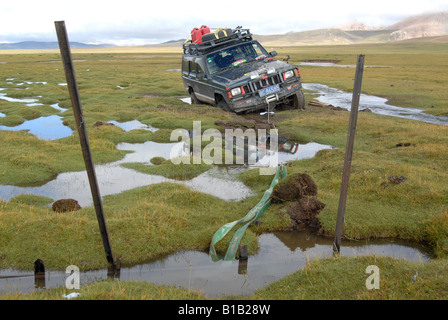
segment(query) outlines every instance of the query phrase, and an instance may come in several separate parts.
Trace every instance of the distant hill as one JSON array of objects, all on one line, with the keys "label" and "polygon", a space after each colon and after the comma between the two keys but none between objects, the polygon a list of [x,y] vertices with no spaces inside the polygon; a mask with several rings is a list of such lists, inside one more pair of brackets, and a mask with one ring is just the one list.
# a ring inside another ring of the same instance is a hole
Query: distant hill
[{"label": "distant hill", "polygon": [[[27,49],[59,49],[59,45],[58,42],[49,42],[29,41],[23,41],[25,42],[11,43],[0,43],[0,50]],[[110,45],[96,45],[88,44],[77,42],[70,42],[70,48],[99,47],[112,46]]]},{"label": "distant hill", "polygon": [[404,19],[399,22],[384,28],[371,28],[360,22],[356,21],[351,24],[330,29],[324,29],[299,32],[292,32],[282,35],[255,35],[254,37],[266,45],[284,45],[290,45],[294,46],[303,45],[314,45],[368,43],[374,43],[422,38],[423,37],[442,37],[448,35],[448,12],[437,12],[439,13],[423,14],[409,17]]},{"label": "distant hill", "polygon": [[346,31],[334,28],[336,29],[322,29],[307,31],[290,33],[282,35],[254,35],[254,38],[266,45],[278,46],[285,45],[295,46],[304,45],[326,45],[337,44],[368,43],[384,42],[389,40],[392,30],[360,30]]},{"label": "distant hill", "polygon": [[355,20],[355,21],[349,24],[343,25],[336,28],[339,29],[346,31],[350,31],[363,30],[363,31],[370,30],[377,30],[381,28],[374,28],[367,25],[357,20]]},{"label": "distant hill", "polygon": [[401,40],[417,38],[424,37],[431,37],[448,35],[448,12],[438,12],[440,13],[425,14],[414,16],[408,17],[393,25],[387,28],[393,30],[391,34],[391,40]]},{"label": "distant hill", "polygon": [[188,39],[181,39],[177,40],[172,40],[164,42],[161,44],[166,44],[179,43],[183,43]]},{"label": "distant hill", "polygon": [[[408,17],[393,25],[381,28],[368,26],[363,23],[356,20],[349,24],[333,28],[312,30],[297,32],[289,32],[284,34],[268,35],[254,35],[254,38],[258,40],[265,46],[293,46],[316,45],[338,45],[362,43],[379,43],[412,39],[423,38],[429,41],[445,41],[445,36],[448,36],[448,12],[437,12],[439,13],[424,14]],[[184,40],[174,40],[156,46],[181,46]]]}]

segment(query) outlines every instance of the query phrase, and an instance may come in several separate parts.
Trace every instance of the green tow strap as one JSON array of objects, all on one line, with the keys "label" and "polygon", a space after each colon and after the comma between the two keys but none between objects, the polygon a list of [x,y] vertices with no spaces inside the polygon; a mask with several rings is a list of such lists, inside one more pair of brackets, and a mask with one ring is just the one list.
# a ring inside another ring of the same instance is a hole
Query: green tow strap
[{"label": "green tow strap", "polygon": [[234,260],[239,246],[240,241],[249,225],[258,220],[265,212],[269,207],[271,203],[271,194],[275,186],[278,182],[280,178],[280,173],[284,179],[287,174],[286,167],[282,166],[279,166],[268,190],[266,190],[262,198],[257,205],[248,212],[245,217],[235,221],[226,224],[216,231],[211,242],[209,253],[213,261],[218,261],[219,259],[215,249],[215,244],[224,238],[226,235],[235,225],[245,223],[245,224],[236,231],[230,243],[224,258],[224,261],[230,261]]}]

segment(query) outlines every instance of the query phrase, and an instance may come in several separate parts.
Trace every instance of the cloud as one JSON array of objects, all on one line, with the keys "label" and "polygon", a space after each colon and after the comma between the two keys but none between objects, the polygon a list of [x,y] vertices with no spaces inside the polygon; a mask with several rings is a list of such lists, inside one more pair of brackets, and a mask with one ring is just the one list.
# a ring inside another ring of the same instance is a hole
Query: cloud
[{"label": "cloud", "polygon": [[242,26],[251,29],[254,34],[273,34],[333,27],[357,20],[366,24],[379,27],[393,24],[408,16],[430,11],[448,11],[448,2],[436,0],[423,0],[416,2],[405,0],[392,1],[388,0],[364,1],[360,6],[358,0],[320,1],[289,1],[275,2],[271,0],[259,0],[252,4],[240,2],[225,2],[213,0],[191,2],[176,0],[166,0],[157,2],[136,0],[79,0],[75,1],[49,0],[24,0],[20,1],[1,1],[0,6],[0,42],[31,40],[56,41],[54,21],[65,20],[70,40],[83,42],[132,44],[155,43],[187,37],[192,28],[203,24],[213,27],[231,27]]}]

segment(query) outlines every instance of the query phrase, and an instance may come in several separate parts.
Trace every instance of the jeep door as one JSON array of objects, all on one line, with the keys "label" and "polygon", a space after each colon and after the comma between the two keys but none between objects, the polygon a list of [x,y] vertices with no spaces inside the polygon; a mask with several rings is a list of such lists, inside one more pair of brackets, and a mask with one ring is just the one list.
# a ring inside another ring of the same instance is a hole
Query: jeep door
[{"label": "jeep door", "polygon": [[210,104],[214,104],[215,102],[213,89],[210,83],[210,79],[204,69],[201,62],[202,60],[199,58],[197,58],[193,61],[191,61],[190,77],[192,86],[195,94],[198,99],[199,100]]}]

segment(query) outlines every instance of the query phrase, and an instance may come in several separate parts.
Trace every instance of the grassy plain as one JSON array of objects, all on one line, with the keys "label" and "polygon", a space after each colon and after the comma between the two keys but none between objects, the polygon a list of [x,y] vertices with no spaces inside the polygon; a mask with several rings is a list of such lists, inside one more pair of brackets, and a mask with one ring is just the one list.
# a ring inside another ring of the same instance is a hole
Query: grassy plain
[{"label": "grassy plain", "polygon": [[[448,276],[445,271],[448,255],[448,186],[448,127],[360,112],[356,135],[344,236],[351,239],[394,237],[428,243],[434,250],[435,260],[428,263],[413,263],[382,257],[350,258],[334,258],[318,261],[249,297],[255,299],[333,299],[446,299],[448,295]],[[120,159],[124,155],[114,147],[120,142],[169,141],[170,131],[177,128],[192,129],[193,120],[202,120],[202,129],[219,128],[214,121],[238,120],[236,116],[208,106],[190,106],[179,100],[186,95],[178,71],[172,71],[180,68],[180,49],[142,48],[73,49],[78,83],[95,162],[104,163]],[[243,201],[229,203],[175,184],[166,183],[145,187],[105,198],[104,205],[114,251],[124,265],[160,257],[181,249],[207,250],[212,235],[223,223],[240,218],[256,203],[270,182],[270,178],[257,175],[259,170],[249,170],[239,178],[258,193]],[[280,58],[290,55],[290,64],[309,60],[336,60],[338,64],[350,65],[355,63],[357,54],[366,54],[366,64],[362,92],[387,98],[396,106],[419,108],[436,115],[448,115],[448,42],[411,42],[342,46],[276,47]],[[40,257],[50,269],[63,269],[71,263],[85,270],[107,266],[93,207],[70,213],[56,213],[46,207],[51,200],[30,196],[21,196],[0,204],[0,268],[30,269],[35,258]],[[335,226],[347,131],[349,113],[308,106],[306,112],[287,111],[274,115],[280,134],[300,143],[312,141],[335,146],[340,149],[321,151],[316,158],[294,162],[287,173],[306,172],[312,176],[319,188],[318,198],[327,205],[319,215],[324,235],[331,236]],[[69,109],[62,114],[65,123],[76,130],[66,87],[57,85],[66,81],[57,51],[33,52],[5,52],[0,52],[0,87],[10,97],[40,97],[43,106],[27,107],[22,104],[0,100],[0,111],[7,116],[0,119],[0,125],[15,125],[27,120],[55,113],[49,105],[56,103]],[[25,132],[0,131],[2,146],[0,153],[0,184],[40,184],[62,172],[84,169],[77,135],[54,141],[42,141]],[[302,78],[305,83],[317,82],[348,91],[353,89],[354,68],[348,67],[323,67],[301,66]],[[290,227],[291,223],[279,205],[273,205],[263,218],[263,223],[250,228],[244,238],[251,252],[257,251],[257,234],[270,230]],[[84,296],[94,299],[117,298],[124,295],[134,299],[146,298],[145,294],[133,294],[135,286],[149,288],[149,284],[123,284],[117,287],[106,282],[82,288],[81,292],[95,292]],[[112,126],[93,127],[97,121],[126,121],[135,119],[161,129],[153,133],[142,130],[127,132]],[[381,290],[367,291],[360,281],[365,280],[365,267],[376,263],[388,276],[382,278]],[[24,297],[49,300],[60,296],[51,291]],[[160,299],[186,299],[184,291],[177,294],[160,295]],[[390,183],[389,176],[404,176],[408,179],[399,185]],[[418,285],[411,286],[414,269],[420,274]],[[26,81],[48,83],[30,85],[29,89],[17,84]],[[342,281],[352,274],[361,275],[356,281]],[[217,249],[222,251],[227,244],[225,240]],[[314,98],[311,92],[306,95],[307,102]],[[395,147],[405,141],[410,147]],[[167,168],[160,164],[160,175]]]}]

